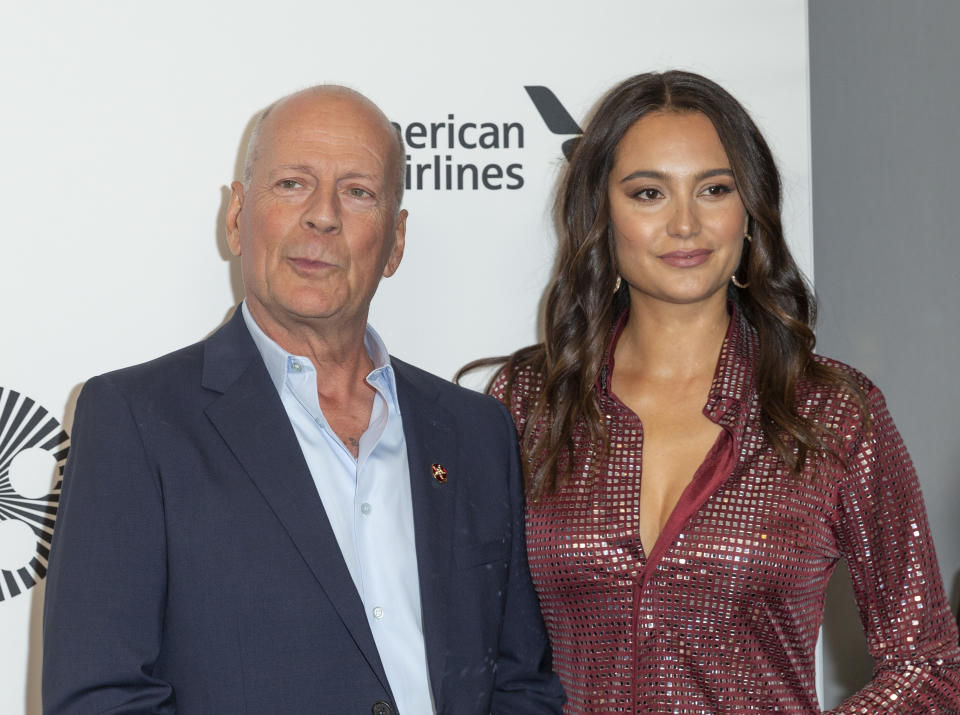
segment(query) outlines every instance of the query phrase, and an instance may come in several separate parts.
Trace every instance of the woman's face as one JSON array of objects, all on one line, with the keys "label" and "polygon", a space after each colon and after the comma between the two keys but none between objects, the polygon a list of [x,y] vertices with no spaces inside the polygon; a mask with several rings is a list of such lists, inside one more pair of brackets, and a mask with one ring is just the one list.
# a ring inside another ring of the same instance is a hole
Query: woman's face
[{"label": "woman's face", "polygon": [[739,265],[748,216],[734,181],[730,163],[712,122],[701,112],[659,112],[645,116],[632,125],[618,145],[607,185],[618,272],[630,288],[631,300],[654,300],[683,304],[725,300],[727,284]]}]

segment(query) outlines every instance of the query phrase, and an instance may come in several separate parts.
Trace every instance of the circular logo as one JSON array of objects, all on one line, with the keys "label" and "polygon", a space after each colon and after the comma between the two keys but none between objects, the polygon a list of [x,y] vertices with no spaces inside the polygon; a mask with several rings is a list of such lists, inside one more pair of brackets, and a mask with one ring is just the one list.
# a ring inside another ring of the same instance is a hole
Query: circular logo
[{"label": "circular logo", "polygon": [[52,535],[57,512],[64,465],[69,449],[69,437],[49,411],[27,396],[0,386],[0,602],[24,593],[45,577]]}]

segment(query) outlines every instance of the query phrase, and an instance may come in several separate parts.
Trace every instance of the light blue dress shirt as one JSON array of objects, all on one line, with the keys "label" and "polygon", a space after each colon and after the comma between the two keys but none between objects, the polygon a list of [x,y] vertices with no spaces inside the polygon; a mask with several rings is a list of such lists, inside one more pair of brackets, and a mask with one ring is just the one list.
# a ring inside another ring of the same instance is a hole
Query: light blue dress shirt
[{"label": "light blue dress shirt", "polygon": [[259,328],[244,302],[242,306],[243,319],[264,361],[292,425],[348,569],[362,601],[400,715],[434,714],[424,644],[408,461],[396,389],[395,377],[384,343],[368,324],[363,343],[375,367],[365,380],[376,391],[369,423],[359,440],[359,455],[355,459],[326,421],[319,405],[316,369],[308,358],[289,354]]}]

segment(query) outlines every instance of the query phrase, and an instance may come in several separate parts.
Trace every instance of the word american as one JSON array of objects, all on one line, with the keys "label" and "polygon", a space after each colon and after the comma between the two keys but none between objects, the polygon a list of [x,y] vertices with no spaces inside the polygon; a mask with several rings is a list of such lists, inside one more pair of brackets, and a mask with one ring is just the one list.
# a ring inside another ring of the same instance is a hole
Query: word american
[{"label": "word american", "polygon": [[505,164],[494,161],[461,161],[460,152],[465,151],[520,149],[524,148],[524,126],[518,122],[458,122],[453,114],[448,114],[446,121],[424,123],[412,122],[404,125],[394,122],[394,126],[403,138],[408,149],[434,151],[426,156],[419,151],[408,153],[405,183],[406,190],[480,190],[520,189],[524,184],[521,162]]}]

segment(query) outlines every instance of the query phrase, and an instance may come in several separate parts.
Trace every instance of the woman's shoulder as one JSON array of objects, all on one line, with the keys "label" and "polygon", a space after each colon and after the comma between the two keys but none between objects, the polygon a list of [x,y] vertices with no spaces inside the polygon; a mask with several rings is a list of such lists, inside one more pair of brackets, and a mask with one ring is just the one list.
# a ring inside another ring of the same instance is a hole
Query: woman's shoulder
[{"label": "woman's shoulder", "polygon": [[492,380],[489,390],[490,394],[503,402],[507,393],[511,393],[525,400],[538,394],[542,388],[543,380],[541,372],[528,363],[514,364],[506,362],[497,371]]},{"label": "woman's shoulder", "polygon": [[847,439],[863,434],[865,425],[875,421],[877,414],[886,410],[884,396],[877,386],[860,370],[840,360],[815,354],[811,357],[816,368],[798,382],[796,405],[801,415],[843,435]]},{"label": "woman's shoulder", "polygon": [[491,381],[488,392],[506,406],[514,418],[517,427],[521,430],[543,387],[543,375],[532,360],[525,358],[518,352],[510,357],[498,370]]},{"label": "woman's shoulder", "polygon": [[[814,363],[825,368],[836,375],[844,376],[849,383],[846,387],[849,389],[854,387],[860,391],[864,396],[877,389],[874,383],[862,372],[858,369],[848,364],[833,358],[817,354],[812,355]],[[818,381],[814,380],[810,382],[815,385]]]}]

